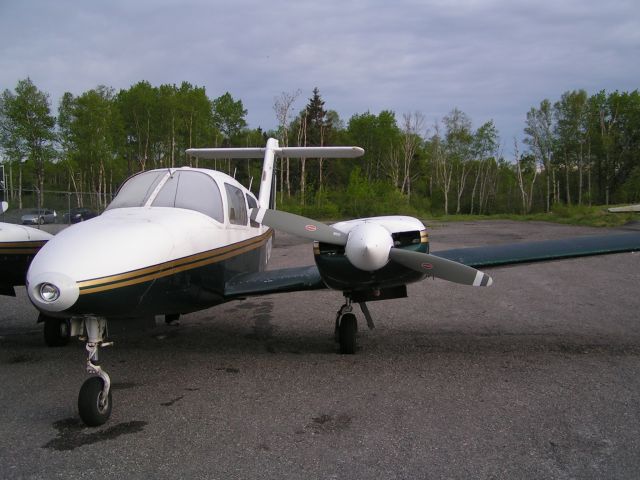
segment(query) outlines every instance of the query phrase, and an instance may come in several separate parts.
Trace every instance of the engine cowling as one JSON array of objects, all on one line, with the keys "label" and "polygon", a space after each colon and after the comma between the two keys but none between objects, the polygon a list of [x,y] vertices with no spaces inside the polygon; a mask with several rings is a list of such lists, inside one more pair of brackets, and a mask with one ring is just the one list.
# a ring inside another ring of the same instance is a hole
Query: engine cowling
[{"label": "engine cowling", "polygon": [[366,271],[375,271],[385,266],[389,260],[389,252],[393,245],[393,240],[391,234],[382,226],[376,223],[366,222],[353,228],[349,233],[347,242],[345,248],[345,254],[349,261],[357,268]]}]

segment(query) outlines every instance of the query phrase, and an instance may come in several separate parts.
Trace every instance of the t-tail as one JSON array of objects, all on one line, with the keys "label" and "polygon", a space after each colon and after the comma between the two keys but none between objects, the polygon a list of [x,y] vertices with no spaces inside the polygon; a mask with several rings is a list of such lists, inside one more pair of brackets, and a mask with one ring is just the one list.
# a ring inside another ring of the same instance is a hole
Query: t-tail
[{"label": "t-tail", "polygon": [[265,148],[198,148],[188,149],[186,153],[192,156],[205,159],[233,159],[264,158],[258,200],[260,208],[272,208],[272,191],[274,183],[274,163],[276,157],[287,158],[355,158],[363,155],[364,151],[361,147],[347,146],[317,147],[280,147],[277,140],[269,137]]}]

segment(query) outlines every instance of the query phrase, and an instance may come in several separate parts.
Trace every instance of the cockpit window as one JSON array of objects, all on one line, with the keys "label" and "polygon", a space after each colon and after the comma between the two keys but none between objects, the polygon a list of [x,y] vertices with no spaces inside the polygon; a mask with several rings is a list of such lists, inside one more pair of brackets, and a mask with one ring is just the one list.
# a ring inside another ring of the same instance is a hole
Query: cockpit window
[{"label": "cockpit window", "polygon": [[138,174],[132,177],[123,184],[118,193],[107,209],[131,207],[139,207],[144,205],[149,197],[163,177],[168,173],[165,169],[160,171],[149,171]]},{"label": "cockpit window", "polygon": [[[174,171],[164,184],[153,200],[151,206],[180,208],[198,211],[222,223],[224,222],[224,212],[221,193],[217,183],[210,177],[202,172],[181,170],[183,171]],[[107,209],[144,206],[162,179],[168,174],[168,170],[142,172],[127,180]]]},{"label": "cockpit window", "polygon": [[173,207],[194,210],[202,213],[222,223],[224,222],[224,216],[221,193],[215,181],[210,177],[203,173],[195,171],[175,171],[163,186],[151,205],[158,207]]},{"label": "cockpit window", "polygon": [[227,195],[228,205],[229,223],[239,225],[247,225],[247,213],[245,201],[245,197],[242,191],[236,187],[225,183],[225,187]]}]

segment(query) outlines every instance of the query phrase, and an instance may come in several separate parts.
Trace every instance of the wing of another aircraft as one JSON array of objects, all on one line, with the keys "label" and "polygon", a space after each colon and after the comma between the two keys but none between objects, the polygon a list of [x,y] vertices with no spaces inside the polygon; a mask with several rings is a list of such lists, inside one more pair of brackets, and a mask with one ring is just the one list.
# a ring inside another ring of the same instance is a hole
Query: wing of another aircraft
[{"label": "wing of another aircraft", "polygon": [[322,289],[327,288],[321,277],[317,267],[313,266],[297,267],[251,273],[237,275],[225,285],[225,297],[231,298],[289,292]]},{"label": "wing of another aircraft", "polygon": [[640,233],[611,234],[592,236],[576,237],[554,240],[470,247],[432,252],[436,256],[455,261],[474,268],[553,260],[576,257],[635,251],[640,250]]}]

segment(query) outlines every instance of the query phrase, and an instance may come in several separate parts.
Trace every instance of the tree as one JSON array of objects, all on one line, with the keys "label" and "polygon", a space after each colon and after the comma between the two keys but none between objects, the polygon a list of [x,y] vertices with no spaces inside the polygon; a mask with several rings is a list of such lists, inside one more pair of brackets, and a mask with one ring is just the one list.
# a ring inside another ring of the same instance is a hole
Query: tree
[{"label": "tree", "polygon": [[[283,146],[289,146],[289,125],[292,108],[299,95],[302,93],[299,89],[292,93],[282,92],[280,96],[275,98],[273,107],[275,112],[279,127],[279,135]],[[280,174],[281,202],[285,183],[287,190],[287,197],[291,197],[290,166],[290,162],[289,158],[280,158]]]},{"label": "tree", "polygon": [[[22,190],[22,162],[29,162],[33,164],[35,173],[35,182],[37,193],[37,204],[39,208],[43,205],[44,184],[45,176],[45,162],[53,158],[55,153],[53,145],[55,138],[55,118],[50,113],[49,95],[37,89],[30,78],[18,81],[14,94],[8,90],[4,90],[0,104],[0,111],[1,126],[0,142],[5,153],[12,161],[17,161],[20,169],[20,190]],[[19,208],[23,207],[20,198]]]},{"label": "tree", "polygon": [[358,161],[362,163],[366,178],[370,182],[382,179],[385,175],[384,168],[395,149],[399,147],[401,134],[396,122],[395,113],[389,110],[383,110],[377,116],[368,112],[361,114],[354,114],[350,119],[347,126],[348,143],[360,146],[365,150],[364,156]]},{"label": "tree", "polygon": [[522,208],[521,212],[523,215],[531,212],[533,197],[533,190],[537,174],[536,162],[534,157],[530,155],[520,155],[519,152],[517,140],[514,139],[514,152],[516,163],[516,169],[518,185],[521,194]]},{"label": "tree", "polygon": [[418,154],[418,150],[423,142],[422,136],[424,129],[424,114],[417,112],[403,114],[402,127],[401,126],[402,138],[402,180],[400,188],[401,193],[410,196],[411,192],[412,168],[414,161]]},{"label": "tree", "polygon": [[442,192],[444,201],[444,211],[445,215],[449,215],[449,196],[453,174],[453,162],[449,161],[446,144],[440,132],[440,126],[439,122],[435,122],[434,127],[434,134],[431,138],[429,144],[430,155],[432,159],[435,169],[435,173],[436,183]]},{"label": "tree", "polygon": [[498,156],[499,137],[498,132],[492,119],[479,127],[473,135],[471,149],[471,153],[475,167],[476,174],[471,194],[471,200],[470,213],[474,214],[474,205],[476,194],[478,192],[478,213],[482,213],[484,204],[486,204],[491,174],[491,167],[495,164],[495,160]]},{"label": "tree", "polygon": [[134,158],[140,170],[145,170],[152,151],[153,134],[152,129],[152,121],[154,125],[158,117],[154,115],[157,104],[158,90],[146,81],[141,81],[126,90],[122,90],[117,94],[116,103],[123,121],[124,133],[126,140],[124,154],[128,161],[128,174],[132,174],[136,169],[132,165]]},{"label": "tree", "polygon": [[571,204],[571,190],[570,173],[576,168],[578,172],[578,204],[582,204],[584,157],[586,153],[586,146],[588,142],[588,97],[585,90],[564,92],[559,101],[554,104],[554,114],[556,122],[554,132],[557,139],[556,145],[557,153],[555,157],[562,160],[565,173],[565,199],[567,204]]},{"label": "tree", "polygon": [[551,212],[551,186],[552,180],[554,185],[553,194],[553,202],[557,202],[555,183],[555,178],[551,161],[554,148],[555,140],[553,133],[553,125],[552,110],[550,101],[546,99],[540,103],[539,109],[532,108],[527,114],[525,132],[527,136],[524,141],[529,145],[531,152],[544,169],[546,180],[546,193],[545,197],[546,205],[546,212]]},{"label": "tree", "polygon": [[471,152],[473,137],[471,127],[471,121],[465,113],[455,107],[448,115],[443,118],[443,122],[445,129],[446,152],[448,157],[448,161],[452,163],[455,183],[457,190],[456,201],[456,214],[461,213],[461,199],[471,167]]},{"label": "tree", "polygon": [[[96,194],[96,204],[98,208],[104,208],[108,202],[113,191],[114,152],[117,150],[116,143],[121,136],[119,112],[116,107],[113,89],[99,85],[96,89],[92,89],[75,98],[69,93],[64,95],[59,109],[60,119],[59,123],[63,149],[70,175],[70,180],[77,192],[79,183],[85,189]],[[76,193],[78,205],[82,206],[82,198]],[[74,179],[77,168],[78,180]]]},{"label": "tree", "polygon": [[213,117],[213,124],[222,134],[228,143],[246,127],[247,123],[245,119],[248,110],[244,109],[242,100],[235,101],[228,91],[225,94],[217,98],[212,101]]}]

